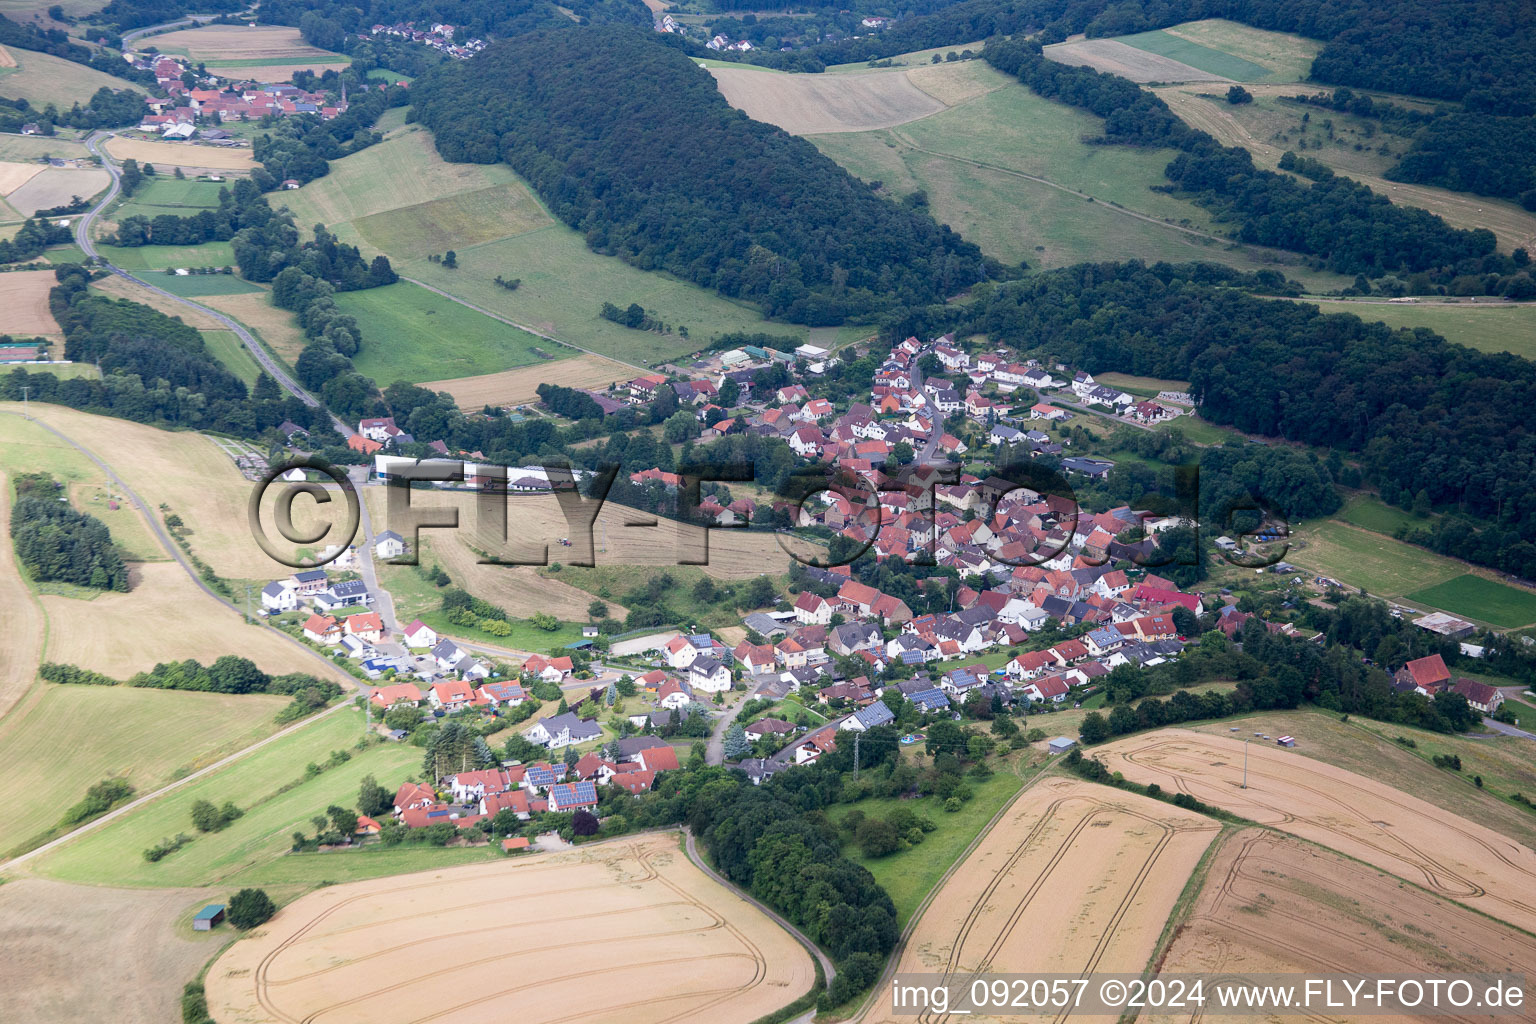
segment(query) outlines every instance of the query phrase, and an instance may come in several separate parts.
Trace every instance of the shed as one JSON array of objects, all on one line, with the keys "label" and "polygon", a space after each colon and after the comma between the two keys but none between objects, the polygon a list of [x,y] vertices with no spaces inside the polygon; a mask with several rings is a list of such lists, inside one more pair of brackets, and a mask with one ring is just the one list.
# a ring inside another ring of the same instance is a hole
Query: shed
[{"label": "shed", "polygon": [[1276,741],[1278,745],[1289,748],[1295,746],[1295,742],[1294,738],[1288,735],[1280,736]]},{"label": "shed", "polygon": [[200,910],[193,919],[193,928],[197,931],[209,931],[224,920],[226,911],[225,905],[219,904],[209,904]]},{"label": "shed", "polygon": [[1076,741],[1067,737],[1057,737],[1050,740],[1048,745],[1050,754],[1061,754],[1067,752],[1076,746]]}]

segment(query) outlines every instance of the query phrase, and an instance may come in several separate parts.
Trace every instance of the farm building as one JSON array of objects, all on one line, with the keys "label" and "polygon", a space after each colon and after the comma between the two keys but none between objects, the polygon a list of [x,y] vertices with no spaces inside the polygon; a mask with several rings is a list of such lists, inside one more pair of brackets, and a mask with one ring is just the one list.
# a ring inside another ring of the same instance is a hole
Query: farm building
[{"label": "farm building", "polygon": [[1067,737],[1058,737],[1049,741],[1049,752],[1052,754],[1062,754],[1067,752],[1076,746],[1076,741]]},{"label": "farm building", "polygon": [[217,904],[210,904],[201,909],[195,916],[193,920],[193,929],[199,931],[209,931],[224,920],[226,911],[225,905]]}]

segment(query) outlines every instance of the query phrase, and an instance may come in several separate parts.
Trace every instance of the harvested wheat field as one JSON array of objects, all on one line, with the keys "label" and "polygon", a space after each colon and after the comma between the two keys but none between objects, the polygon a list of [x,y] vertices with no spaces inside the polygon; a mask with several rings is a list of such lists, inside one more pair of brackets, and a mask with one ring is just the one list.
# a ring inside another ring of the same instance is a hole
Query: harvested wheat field
[{"label": "harvested wheat field", "polygon": [[39,210],[52,208],[70,203],[75,197],[90,198],[108,187],[111,178],[105,169],[92,167],[49,167],[42,170],[6,196],[7,203],[25,216],[31,216]]},{"label": "harvested wheat field", "polygon": [[1046,57],[1064,64],[1089,67],[1099,71],[1116,74],[1138,83],[1207,82],[1230,82],[1228,78],[1206,72],[1181,62],[1110,39],[1091,39],[1044,46],[1043,52]]},{"label": "harvested wheat field", "polygon": [[514,406],[537,401],[536,387],[542,382],[571,388],[600,389],[616,381],[630,379],[638,373],[635,367],[596,355],[581,355],[490,374],[424,383],[419,386],[435,392],[447,391],[462,409],[477,409],[485,405]]},{"label": "harvested wheat field", "polygon": [[0,333],[23,337],[42,335],[60,335],[60,329],[49,308],[48,293],[58,282],[53,273],[43,270],[33,271],[29,270],[0,274]]},{"label": "harvested wheat field", "polygon": [[[190,326],[200,330],[216,330],[227,329],[217,320],[172,298],[153,291],[129,279],[113,274],[90,283],[92,289],[113,297],[126,299],[147,305],[166,315],[180,319]],[[208,302],[204,297],[200,302]]]},{"label": "harvested wheat field", "polygon": [[[429,530],[423,536],[431,557],[436,559],[450,576],[473,594],[502,608],[515,617],[527,618],[542,612],[567,621],[584,621],[593,595],[564,582],[541,577],[535,567],[480,564],[478,555],[460,539],[444,536],[432,538]],[[621,620],[629,609],[609,600],[610,612]]]},{"label": "harvested wheat field", "polygon": [[274,62],[320,56],[335,56],[328,51],[311,46],[305,42],[298,28],[279,26],[248,26],[211,25],[202,27],[183,29],[153,37],[153,43],[164,53],[184,53],[195,61],[236,60],[270,60]]},{"label": "harvested wheat field", "polygon": [[324,888],[283,909],[270,923],[233,946],[211,966],[206,979],[211,1014],[224,1024],[267,1022],[474,1022],[515,1019],[526,1024],[561,1021],[638,1024],[746,1024],[799,998],[813,984],[813,963],[801,946],[763,914],[688,863],[674,834],[662,834],[565,852]]},{"label": "harvested wheat field", "polygon": [[[1536,956],[1536,938],[1416,888],[1395,877],[1310,844],[1257,828],[1232,834],[1214,855],[1198,896],[1158,970],[1167,973],[1354,973],[1372,975],[1523,972]],[[1381,1017],[1372,1020],[1423,1020],[1412,1016]],[[1143,1019],[1160,1020],[1190,1019],[1160,1014]],[[1466,1014],[1446,1018],[1468,1021],[1485,1018]],[[1199,1015],[1202,1020],[1225,1019],[1218,1013]]]},{"label": "harvested wheat field", "polygon": [[913,121],[945,109],[945,104],[912,83],[903,71],[858,75],[836,75],[788,74],[739,68],[711,68],[719,89],[729,103],[752,118],[778,126],[794,134],[852,132],[891,127]]},{"label": "harvested wheat field", "polygon": [[[1220,827],[1212,820],[1151,799],[1073,779],[1052,778],[1024,791],[950,879],[919,919],[901,954],[898,972],[942,973],[958,981],[982,970],[1001,973],[1138,971],[1147,963],[1180,892]],[[903,1020],[889,1015],[889,998],[879,994],[869,1021]]]},{"label": "harvested wheat field", "polygon": [[8,161],[2,161],[0,165],[0,195],[8,195],[43,170],[45,165],[40,162],[36,163],[24,163]]},{"label": "harvested wheat field", "polygon": [[9,879],[0,889],[0,935],[4,935],[6,955],[0,958],[0,991],[6,992],[6,1019],[31,1024],[77,1024],[81,1021],[110,1020],[118,1024],[158,1024],[178,1018],[180,990],[228,937],[219,932],[193,933],[189,918],[212,894],[198,889],[127,890],[100,886],[82,886],[25,877]]},{"label": "harvested wheat field", "polygon": [[255,165],[250,148],[223,147],[127,138],[118,135],[107,142],[105,148],[109,155],[119,161],[129,158],[137,159],[141,163],[153,163],[156,167],[167,166],[212,171],[250,171]]},{"label": "harvested wheat field", "polygon": [[[787,570],[790,557],[779,545],[776,534],[738,529],[705,529],[649,514],[611,502],[604,502],[588,536],[573,533],[553,493],[507,496],[506,538],[482,534],[473,492],[430,490],[413,493],[413,505],[422,508],[450,508],[459,510],[458,543],[501,558],[531,563],[547,557],[547,561],[577,564],[584,558],[598,565],[642,565],[661,566],[696,563],[708,556],[703,568],[711,575],[723,579],[743,579]],[[368,488],[372,524],[377,532],[387,529],[409,536],[401,524],[389,522],[384,487]],[[449,573],[461,556],[449,555],[441,539],[442,531],[426,531],[442,554]],[[560,538],[570,538],[570,548],[559,544]]]},{"label": "harvested wheat field", "polygon": [[0,608],[4,608],[11,641],[0,646],[0,717],[10,710],[33,683],[42,648],[44,635],[44,618],[32,592],[21,578],[10,536],[10,486],[5,474],[0,472]]},{"label": "harvested wheat field", "polygon": [[0,45],[0,67],[13,68],[17,66],[17,62],[13,55],[4,47]]},{"label": "harvested wheat field", "polygon": [[247,657],[268,673],[302,672],[348,683],[353,679],[270,627],[244,624],[238,614],[202,592],[177,562],[141,563],[131,568],[132,591],[125,593],[108,592],[89,600],[45,594],[40,597],[49,625],[44,660],[69,663],[120,678],[151,669],[158,662],[195,658],[207,664],[228,653]]},{"label": "harvested wheat field", "polygon": [[[117,474],[157,515],[163,502],[184,521],[191,549],[220,575],[237,579],[269,579],[288,575],[293,569],[275,562],[261,551],[249,529],[247,507],[254,484],[243,477],[232,461],[211,439],[191,431],[170,431],[35,402],[30,406],[33,417],[54,427],[108,463]],[[296,522],[304,529],[306,502],[295,502]],[[5,407],[19,411],[20,403],[5,403]]]},{"label": "harvested wheat field", "polygon": [[292,313],[273,305],[267,291],[255,293],[204,296],[198,298],[198,302],[232,317],[249,329],[256,332],[267,347],[291,365],[303,351],[306,340]]},{"label": "harvested wheat field", "polygon": [[1111,743],[1097,753],[1109,768],[1137,782],[1151,782],[1332,848],[1528,931],[1536,930],[1536,852],[1487,828],[1386,785],[1263,741],[1248,744],[1248,788],[1242,789],[1244,745],[1238,738],[1211,736],[1183,729],[1171,729]]}]

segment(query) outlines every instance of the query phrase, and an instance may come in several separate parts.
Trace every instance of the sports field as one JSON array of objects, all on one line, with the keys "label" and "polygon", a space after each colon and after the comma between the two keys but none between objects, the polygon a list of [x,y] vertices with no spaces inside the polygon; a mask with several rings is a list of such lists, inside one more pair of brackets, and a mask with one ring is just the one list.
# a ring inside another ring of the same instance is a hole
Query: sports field
[{"label": "sports field", "polygon": [[49,291],[59,283],[53,273],[43,270],[0,273],[0,333],[20,337],[43,335],[60,337],[60,328],[53,316],[48,303]]},{"label": "sports field", "polygon": [[[38,858],[31,866],[36,873],[63,881],[154,888],[183,885],[220,885],[237,873],[256,886],[264,882],[259,869],[286,855],[291,846],[291,833],[298,828],[314,832],[309,819],[330,804],[354,806],[363,775],[373,774],[381,781],[401,779],[420,769],[421,751],[406,744],[383,744],[359,752],[352,748],[363,735],[362,711],[348,708],[314,721],[219,770],[190,783]],[[201,798],[219,805],[231,800],[246,813],[221,832],[199,836],[190,844],[154,864],[143,859],[141,851],[181,831],[191,834],[190,809]],[[325,764],[335,750],[351,751],[351,759],[306,779],[306,764]],[[318,873],[308,881],[311,886],[330,876]],[[326,857],[312,867],[323,872]]]},{"label": "sports field", "polygon": [[522,368],[475,376],[424,382],[423,386],[435,392],[448,391],[462,409],[477,409],[485,405],[508,406],[530,403],[537,400],[536,388],[541,383],[586,389],[601,388],[613,382],[633,378],[637,372],[634,367],[602,357],[583,353]]},{"label": "sports field", "polygon": [[1472,618],[1508,628],[1522,627],[1536,622],[1536,593],[1471,574],[1466,573],[1444,582],[1410,593],[1406,598],[1436,607],[1453,609]]},{"label": "sports field", "polygon": [[218,206],[220,190],[231,188],[231,181],[212,182],[188,178],[179,180],[168,174],[158,174],[137,189],[132,197],[121,201],[109,215],[115,222],[136,215],[152,218],[161,214],[189,216],[202,209],[213,209]]},{"label": "sports field", "polygon": [[533,349],[540,344],[555,347],[531,335],[414,284],[404,281],[378,288],[336,294],[337,307],[356,318],[363,329],[363,344],[354,361],[358,371],[379,381],[382,387],[399,380],[414,382],[497,372],[540,361]]},{"label": "sports field", "polygon": [[[1536,852],[1516,844],[1483,825],[1454,815],[1413,795],[1266,742],[1245,744],[1233,736],[1212,736],[1184,729],[1169,729],[1117,741],[1095,751],[1109,768],[1139,783],[1158,783],[1166,790],[1187,793],[1240,816],[1323,845],[1529,932],[1536,923]],[[1246,764],[1247,789],[1240,788]]]},{"label": "sports field", "polygon": [[57,825],[65,809],[83,797],[88,787],[105,777],[126,778],[142,795],[277,730],[273,720],[288,698],[261,694],[225,695],[120,687],[44,684],[0,722],[0,753],[15,788],[8,806],[8,823],[0,857]]},{"label": "sports field", "polygon": [[[621,1019],[642,1024],[700,1022],[746,1024],[800,997],[813,982],[813,963],[800,945],[765,915],[691,866],[670,833],[560,853],[325,888],[283,909],[259,935],[237,943],[211,967],[207,980],[211,1011],[221,1020],[326,1022],[387,1014],[451,1022],[505,1019],[509,1014],[529,1023]],[[579,935],[550,932],[552,922],[584,919],[593,926]],[[444,986],[443,958],[451,962],[452,985]]]},{"label": "sports field", "polygon": [[1380,597],[1401,598],[1415,590],[1451,579],[1466,571],[1462,564],[1384,535],[1356,528],[1335,519],[1297,528],[1287,559]]},{"label": "sports field", "polygon": [[[900,956],[897,972],[959,974],[962,978],[980,970],[1000,973],[1124,971],[1141,969],[1147,962],[1183,886],[1218,830],[1216,821],[1146,798],[1073,779],[1051,778],[1026,791],[943,886],[919,919]],[[867,1020],[883,1022],[908,1019],[892,1015],[889,1000],[878,1000]]]},{"label": "sports field", "polygon": [[[1159,968],[1166,973],[1260,973],[1279,972],[1437,975],[1448,972],[1485,972],[1501,974],[1520,970],[1536,952],[1536,939],[1522,931],[1486,917],[1359,862],[1272,832],[1249,828],[1228,837],[1213,858],[1201,890]],[[1418,1022],[1422,1017],[1400,1015],[1374,1019]]]},{"label": "sports field", "polygon": [[191,274],[181,275],[160,273],[149,278],[158,286],[175,295],[193,298],[221,295],[265,294],[260,287],[244,280],[234,273]]}]

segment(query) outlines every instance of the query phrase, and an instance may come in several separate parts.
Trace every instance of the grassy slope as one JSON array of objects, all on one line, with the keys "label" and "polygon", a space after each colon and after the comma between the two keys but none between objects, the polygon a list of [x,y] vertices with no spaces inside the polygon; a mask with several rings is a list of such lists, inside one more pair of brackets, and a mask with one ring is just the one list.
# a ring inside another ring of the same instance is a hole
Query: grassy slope
[{"label": "grassy slope", "polygon": [[[101,254],[113,264],[131,272],[158,271],[176,267],[233,266],[235,261],[231,243],[223,241],[213,241],[191,246],[144,246],[127,248],[103,245],[99,247]],[[156,278],[153,283],[161,284]]]},{"label": "grassy slope", "polygon": [[40,110],[51,103],[64,109],[77,102],[85,105],[97,90],[104,87],[115,90],[130,89],[142,92],[140,88],[129,81],[91,69],[86,66],[36,51],[7,47],[8,52],[17,60],[18,68],[0,77],[0,97],[26,99]]},{"label": "grassy slope", "polygon": [[114,222],[136,215],[152,218],[161,214],[189,216],[203,209],[213,209],[218,206],[220,190],[229,187],[229,182],[214,182],[191,179],[176,179],[168,174],[158,174],[138,188],[132,197],[119,201],[109,215]]},{"label": "grassy slope", "polygon": [[1393,328],[1425,327],[1456,343],[1487,352],[1510,352],[1528,359],[1536,359],[1536,305],[1493,303],[1445,305],[1415,304],[1387,304],[1383,302],[1333,301],[1316,303],[1326,313],[1351,313],[1369,322],[1382,322]]},{"label": "grassy slope", "polygon": [[1267,67],[1191,40],[1159,30],[1116,37],[1117,41],[1141,50],[1160,55],[1210,73],[1242,82],[1267,81],[1273,74]]},{"label": "grassy slope", "polygon": [[413,284],[404,281],[387,287],[337,294],[337,305],[345,312],[356,317],[364,330],[364,346],[354,361],[359,371],[376,379],[382,386],[403,379],[414,383],[490,373],[539,362],[533,348],[548,343]]},{"label": "grassy slope", "polygon": [[274,717],[287,698],[263,695],[221,695],[138,689],[44,684],[41,693],[7,717],[0,731],[0,751],[13,787],[8,809],[7,849],[56,825],[66,807],[83,797],[88,786],[109,776],[125,777],[143,794],[276,730]]},{"label": "grassy slope", "polygon": [[1536,593],[1467,573],[1444,582],[1427,587],[1409,594],[1407,599],[1439,607],[1453,608],[1469,617],[1509,628],[1525,626],[1536,622]]},{"label": "grassy slope", "polygon": [[[35,865],[40,874],[68,881],[154,887],[217,884],[238,871],[259,879],[259,868],[288,851],[294,829],[314,830],[308,818],[323,813],[329,804],[355,805],[361,777],[372,772],[385,786],[393,786],[420,767],[420,750],[393,743],[355,754],[349,762],[302,783],[306,763],[324,763],[334,749],[350,749],[362,735],[361,712],[348,708],[261,749],[237,763],[174,792],[46,856]],[[140,851],[176,833],[196,834],[190,823],[190,805],[200,798],[220,804],[231,799],[247,813],[222,832],[197,836],[193,843],[153,864],[142,859]],[[294,782],[300,782],[285,792],[277,791]]]},{"label": "grassy slope", "polygon": [[[809,137],[822,151],[865,180],[878,180],[896,194],[926,191],[935,216],[1004,261],[1026,260],[1035,267],[1055,267],[1088,260],[1137,257],[1153,260],[1208,260],[1253,269],[1265,255],[1239,250],[1175,230],[1177,224],[1208,231],[1213,227],[1207,214],[1196,205],[1149,189],[1166,183],[1162,170],[1173,156],[1169,151],[1083,144],[1082,137],[1100,134],[1102,121],[1084,112],[1040,98],[1021,84],[1012,83],[938,114],[893,129]],[[1343,280],[1286,266],[1280,269],[1315,286],[1337,286]],[[1093,202],[1019,175],[1033,176],[1093,196]],[[1131,217],[1112,208],[1111,203],[1151,217],[1154,222]]]}]

